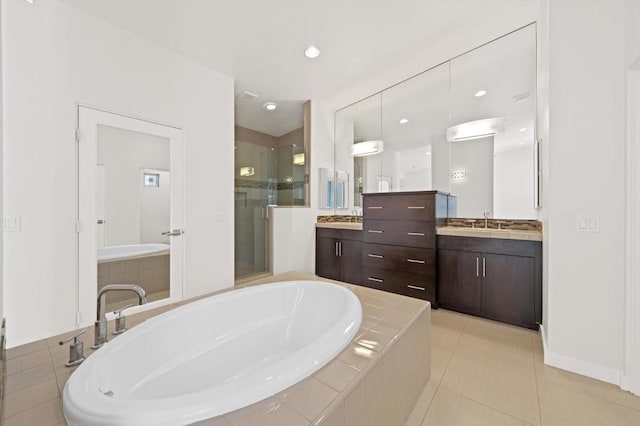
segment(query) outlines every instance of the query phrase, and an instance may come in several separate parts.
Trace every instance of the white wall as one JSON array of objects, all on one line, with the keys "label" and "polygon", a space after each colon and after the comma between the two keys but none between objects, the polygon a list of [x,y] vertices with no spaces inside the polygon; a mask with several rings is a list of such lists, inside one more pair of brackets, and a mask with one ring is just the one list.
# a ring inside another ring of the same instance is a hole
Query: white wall
[{"label": "white wall", "polygon": [[[149,215],[142,215],[148,209],[143,201],[152,202],[154,200],[143,198],[143,192],[163,192],[166,196],[166,204],[162,210],[157,212],[155,219],[165,224],[160,232],[168,230],[170,201],[169,182],[165,179],[161,179],[159,188],[143,188],[142,169],[152,169],[168,171],[170,167],[169,139],[107,126],[98,126],[98,162],[106,167],[106,191],[105,216],[106,245],[111,246],[146,242],[168,242],[168,237],[164,237],[162,241],[158,238],[154,241],[142,241],[142,218]],[[151,228],[144,231],[151,232],[155,228],[149,221],[145,221]]]},{"label": "white wall", "polygon": [[8,342],[12,346],[73,329],[75,325],[77,286],[77,241],[76,148],[73,136],[77,120],[76,103],[80,102],[113,111],[175,125],[184,128],[186,150],[185,195],[185,297],[191,297],[233,285],[233,80],[56,1],[21,2],[2,2],[3,59],[5,109],[5,209],[22,217],[22,231],[5,235],[5,295],[4,306],[8,324]]},{"label": "white wall", "polygon": [[[545,192],[546,214],[545,245],[548,280],[545,297],[547,350],[544,359],[548,363],[616,383],[623,367],[624,225],[625,116],[624,43],[625,2],[612,0],[606,2],[550,1],[548,5],[548,139],[547,182]],[[600,231],[596,233],[576,232],[576,215],[593,215],[599,218]]]},{"label": "white wall", "polygon": [[138,219],[140,230],[140,243],[145,244],[150,244],[159,243],[170,244],[171,237],[161,234],[171,230],[170,212],[171,204],[171,172],[162,170],[150,169],[145,169],[141,171],[159,175],[159,186],[144,186],[139,174],[138,173],[137,185],[140,197],[140,214]]},{"label": "white wall", "polygon": [[533,201],[534,185],[534,176],[535,170],[531,144],[522,147],[496,152],[494,156],[493,167],[493,184],[494,210],[491,215],[495,218],[528,219],[537,216]]},{"label": "white wall", "polygon": [[[3,51],[2,12],[2,7],[0,7],[0,217],[4,217],[3,196],[4,181],[3,174],[3,125],[4,98],[3,95]],[[4,291],[3,286],[3,263],[4,261],[3,226],[0,229],[0,325],[1,327],[1,322],[4,317],[3,302]]]},{"label": "white wall", "polygon": [[451,171],[466,171],[466,178],[460,179],[450,179],[450,192],[457,196],[457,216],[462,218],[469,217],[483,217],[485,211],[489,211],[489,217],[494,217],[494,167],[493,163],[494,157],[494,137],[450,143],[450,163]]}]

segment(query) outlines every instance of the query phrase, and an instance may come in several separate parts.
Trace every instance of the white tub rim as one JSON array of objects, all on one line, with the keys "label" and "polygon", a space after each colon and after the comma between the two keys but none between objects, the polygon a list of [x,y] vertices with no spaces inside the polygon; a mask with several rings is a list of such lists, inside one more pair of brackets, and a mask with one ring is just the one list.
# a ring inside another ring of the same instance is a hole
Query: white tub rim
[{"label": "white tub rim", "polygon": [[[97,264],[145,258],[170,254],[170,245],[162,243],[147,243],[143,244],[128,244],[102,247],[97,249],[96,254]],[[106,254],[101,255],[100,252],[106,250],[116,252],[121,249],[122,251],[118,253]],[[130,251],[134,248],[140,248],[136,251]]]},{"label": "white tub rim", "polygon": [[[362,307],[358,297],[348,288],[341,285],[315,280],[295,280],[244,287],[220,293],[195,301],[160,314],[140,324],[114,341],[108,343],[84,362],[79,369],[96,368],[100,361],[114,351],[119,350],[138,335],[149,332],[167,321],[171,321],[177,313],[181,315],[186,315],[212,303],[223,303],[228,299],[240,297],[245,293],[252,293],[278,286],[320,285],[332,287],[342,294],[349,294],[350,309],[356,309],[356,320],[350,325],[345,344],[337,344],[334,339],[327,339],[328,331],[324,331],[313,343],[324,343],[331,346],[330,355],[321,363],[314,364],[313,368],[306,366],[309,371],[303,375],[290,373],[283,380],[286,385],[281,386],[278,391],[265,394],[258,398],[254,395],[264,392],[262,388],[257,388],[245,398],[252,401],[211,415],[211,400],[201,401],[199,406],[189,405],[192,411],[198,413],[206,413],[205,417],[190,415],[180,420],[189,423],[207,419],[245,407],[282,391],[295,384],[307,379],[314,373],[337,357],[339,353],[351,343],[360,327],[362,319]],[[110,410],[127,410],[134,406],[137,411],[149,410],[155,415],[145,417],[145,421],[160,425],[174,423],[163,423],[165,414],[161,412],[155,412],[159,405],[166,406],[170,404],[174,406],[183,406],[188,403],[193,396],[206,394],[207,390],[182,395],[148,400],[124,399],[115,399],[104,405],[108,405]],[[130,423],[125,419],[109,417],[103,424],[99,421],[104,413],[96,413],[96,425],[110,424],[129,425],[139,424],[140,418],[134,418]],[[65,384],[63,392],[63,402],[66,406],[73,376]],[[285,358],[278,363],[291,362],[293,358]],[[295,353],[299,357],[307,356],[299,351]],[[79,409],[85,412],[86,405]],[[83,381],[87,386],[91,381]]]}]

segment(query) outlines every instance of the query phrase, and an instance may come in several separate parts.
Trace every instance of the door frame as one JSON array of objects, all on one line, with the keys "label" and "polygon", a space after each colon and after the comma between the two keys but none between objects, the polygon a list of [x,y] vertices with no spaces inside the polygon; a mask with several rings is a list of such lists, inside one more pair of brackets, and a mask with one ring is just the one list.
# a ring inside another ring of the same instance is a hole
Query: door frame
[{"label": "door frame", "polygon": [[[77,104],[77,143],[78,173],[77,186],[78,220],[77,224],[78,236],[78,270],[76,326],[79,328],[94,324],[97,305],[97,261],[95,224],[96,220],[95,203],[95,167],[97,163],[97,132],[98,124],[168,138],[170,142],[170,168],[172,172],[171,186],[171,229],[184,229],[184,189],[185,160],[183,130],[180,128],[84,105]],[[144,311],[183,300],[185,277],[184,268],[185,234],[177,238],[173,237],[170,249],[171,266],[170,271],[170,298],[128,308],[130,314]],[[110,319],[115,316],[109,312],[106,317]]]},{"label": "door frame", "polygon": [[624,369],[620,382],[621,388],[640,396],[640,170],[640,122],[640,61],[640,57],[626,72],[627,96],[626,186],[626,260],[625,307],[624,330],[625,336],[625,362]]}]

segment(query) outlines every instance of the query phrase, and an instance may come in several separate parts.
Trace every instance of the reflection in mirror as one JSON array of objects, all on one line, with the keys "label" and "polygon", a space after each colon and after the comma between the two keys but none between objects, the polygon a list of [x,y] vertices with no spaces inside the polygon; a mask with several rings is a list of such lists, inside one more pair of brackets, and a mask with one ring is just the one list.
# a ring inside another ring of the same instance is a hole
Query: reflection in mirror
[{"label": "reflection in mirror", "polygon": [[[451,177],[450,191],[458,196],[458,216],[463,217],[482,217],[485,211],[489,212],[489,217],[527,219],[536,217],[534,179],[536,175],[534,149],[535,133],[536,53],[536,41],[535,26],[531,25],[451,60],[451,126],[476,124],[472,130],[481,135],[487,133],[492,136],[470,140],[451,142],[451,172],[466,172],[465,177]],[[477,120],[493,119],[484,126],[479,126]]]},{"label": "reflection in mirror", "polygon": [[[170,229],[171,178],[170,165],[170,140],[166,138],[108,126],[98,125],[98,163],[96,167],[96,226],[98,270],[98,289],[110,284],[137,284],[144,288],[150,302],[170,297],[170,238],[162,234]],[[108,292],[107,296],[107,310],[111,311],[137,301],[130,292]]]},{"label": "reflection in mirror", "polygon": [[[400,191],[439,190],[457,195],[459,217],[481,217],[488,210],[490,217],[521,219],[537,218],[537,199],[535,142],[536,44],[535,23],[525,27],[340,110],[335,113],[335,169],[353,171],[354,181],[350,191],[355,208],[361,205],[361,193]],[[360,157],[352,155],[353,146],[359,142],[383,140],[385,150],[368,156]]]},{"label": "reflection in mirror", "polygon": [[349,174],[343,171],[336,171],[335,178],[336,185],[335,186],[335,198],[336,196],[335,207],[337,209],[349,209]]},{"label": "reflection in mirror", "polygon": [[334,171],[330,169],[324,168],[319,168],[318,178],[319,184],[319,207],[323,209],[330,208],[330,209],[334,208],[334,198],[335,194],[334,189]]}]

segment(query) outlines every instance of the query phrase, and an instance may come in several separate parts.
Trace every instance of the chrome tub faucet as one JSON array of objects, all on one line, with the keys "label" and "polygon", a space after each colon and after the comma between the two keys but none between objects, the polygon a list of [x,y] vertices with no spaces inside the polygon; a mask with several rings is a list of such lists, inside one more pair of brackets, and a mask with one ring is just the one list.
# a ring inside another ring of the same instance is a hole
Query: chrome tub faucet
[{"label": "chrome tub faucet", "polygon": [[106,307],[106,294],[111,291],[130,291],[136,293],[138,297],[138,304],[141,305],[147,303],[147,296],[145,290],[138,285],[132,284],[111,284],[103,287],[99,290],[97,298],[97,319],[94,326],[95,328],[95,335],[93,349],[97,349],[107,342],[107,330]]}]

